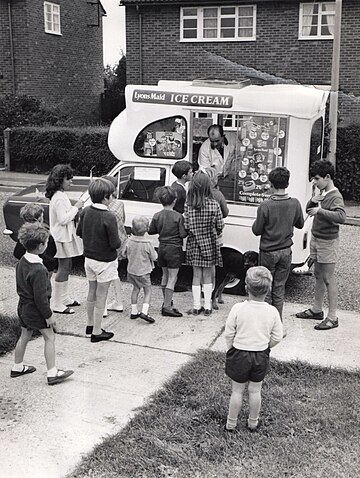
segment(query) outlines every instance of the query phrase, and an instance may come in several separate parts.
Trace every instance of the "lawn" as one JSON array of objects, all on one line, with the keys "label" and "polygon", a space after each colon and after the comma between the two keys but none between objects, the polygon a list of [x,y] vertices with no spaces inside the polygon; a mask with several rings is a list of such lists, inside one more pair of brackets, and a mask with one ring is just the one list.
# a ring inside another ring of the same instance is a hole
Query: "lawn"
[{"label": "lawn", "polygon": [[251,434],[245,427],[248,406],[245,400],[237,431],[230,434],[224,431],[224,426],[230,392],[230,382],[224,374],[224,353],[202,351],[154,396],[121,432],[106,439],[89,454],[69,477],[74,478],[113,478],[117,477],[170,478],[299,477],[303,478],[326,477],[359,477],[360,459],[359,455],[360,435],[360,374],[337,370],[316,368],[298,362],[286,364],[273,361],[263,388],[262,424],[258,431]]}]

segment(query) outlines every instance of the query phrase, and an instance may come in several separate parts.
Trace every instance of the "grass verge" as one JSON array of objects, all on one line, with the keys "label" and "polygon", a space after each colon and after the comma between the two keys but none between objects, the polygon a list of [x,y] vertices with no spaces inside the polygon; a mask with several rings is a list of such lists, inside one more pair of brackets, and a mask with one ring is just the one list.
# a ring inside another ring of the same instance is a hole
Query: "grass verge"
[{"label": "grass verge", "polygon": [[0,356],[5,354],[13,350],[20,335],[21,331],[19,320],[16,316],[12,316],[4,315],[0,314]]},{"label": "grass verge", "polygon": [[272,361],[271,370],[265,381],[263,389],[262,425],[256,433],[250,433],[245,427],[248,406],[245,399],[237,431],[231,435],[224,431],[224,426],[230,393],[230,383],[224,372],[224,353],[202,351],[155,395],[131,422],[120,433],[108,438],[87,455],[69,478],[113,478],[117,477],[166,478],[187,478],[280,477],[297,477],[308,478],[333,476],[346,478],[358,476],[360,458],[358,453],[360,440],[360,374],[338,370],[315,368],[299,362],[283,363]]}]

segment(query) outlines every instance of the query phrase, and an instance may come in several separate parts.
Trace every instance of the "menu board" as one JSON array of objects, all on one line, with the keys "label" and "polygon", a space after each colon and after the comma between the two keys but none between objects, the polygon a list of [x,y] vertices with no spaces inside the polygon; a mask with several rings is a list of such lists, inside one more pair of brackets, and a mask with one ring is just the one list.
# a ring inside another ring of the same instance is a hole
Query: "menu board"
[{"label": "menu board", "polygon": [[265,199],[269,197],[270,184],[268,178],[270,171],[276,167],[284,165],[284,159],[287,137],[287,118],[283,117],[249,116],[241,116],[238,121],[237,142],[235,157],[232,161],[223,180],[219,180],[219,186],[227,199],[231,199],[237,202],[259,204]]}]

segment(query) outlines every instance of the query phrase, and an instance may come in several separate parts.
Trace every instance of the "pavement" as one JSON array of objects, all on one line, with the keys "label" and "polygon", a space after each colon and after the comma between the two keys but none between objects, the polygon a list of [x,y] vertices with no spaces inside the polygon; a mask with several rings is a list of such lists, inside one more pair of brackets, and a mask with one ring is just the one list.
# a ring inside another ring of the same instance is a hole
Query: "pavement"
[{"label": "pavement", "polygon": [[[223,332],[226,318],[232,305],[245,298],[228,295],[224,297],[226,303],[209,317],[185,315],[181,318],[162,317],[159,310],[162,302],[161,287],[153,287],[150,313],[156,320],[156,324],[148,324],[140,319],[130,320],[129,298],[131,286],[124,281],[123,288],[125,309],[123,313],[112,312],[104,319],[103,327],[114,332],[114,338],[107,342],[93,343],[85,336],[87,281],[84,277],[70,276],[70,286],[73,296],[83,304],[70,316],[56,314],[57,324],[56,347],[58,368],[73,369],[75,374],[64,383],[50,387],[46,382],[46,368],[43,353],[43,341],[40,337],[29,343],[24,362],[36,366],[38,371],[27,376],[10,379],[10,371],[13,361],[13,353],[0,357],[0,381],[2,389],[0,395],[0,476],[10,478],[61,478],[74,469],[81,459],[106,437],[120,431],[160,387],[167,381],[201,349],[225,351]],[[359,330],[360,312],[338,311],[340,327],[329,331],[316,331],[312,328],[317,321],[296,319],[294,313],[310,305],[286,303],[284,309],[284,324],[288,332],[286,337],[272,352],[272,357],[282,361],[300,360],[314,365],[360,371],[360,335],[353,332]],[[2,267],[0,271],[0,315],[16,315],[17,300],[14,269]],[[9,188],[18,188],[34,182],[42,176],[17,173],[0,172],[0,185],[7,183]],[[174,294],[175,306],[183,311],[192,306],[191,291]],[[114,291],[110,290],[109,299],[113,298]]]}]

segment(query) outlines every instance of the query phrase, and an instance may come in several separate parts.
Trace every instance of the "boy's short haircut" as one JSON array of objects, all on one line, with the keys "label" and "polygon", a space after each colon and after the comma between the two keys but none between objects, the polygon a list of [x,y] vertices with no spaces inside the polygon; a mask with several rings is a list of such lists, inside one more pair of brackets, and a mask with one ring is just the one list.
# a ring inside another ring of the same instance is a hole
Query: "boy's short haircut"
[{"label": "boy's short haircut", "polygon": [[44,212],[44,208],[41,205],[32,203],[26,203],[20,210],[20,217],[24,222],[33,223],[38,221],[41,216]]},{"label": "boy's short haircut", "polygon": [[106,179],[102,178],[98,178],[90,182],[89,189],[89,193],[92,203],[101,203],[105,199],[109,199],[113,193],[114,193],[115,189],[112,183]]},{"label": "boy's short haircut", "polygon": [[262,266],[255,266],[248,269],[245,280],[246,285],[248,290],[252,295],[256,296],[260,296],[268,293],[271,287],[273,278],[271,273],[266,267]]},{"label": "boy's short haircut", "polygon": [[183,175],[187,175],[192,168],[192,167],[191,163],[185,160],[181,160],[176,162],[172,168],[172,172],[174,176],[175,176],[179,179],[181,179]]},{"label": "boy's short haircut", "polygon": [[310,175],[312,178],[318,175],[323,178],[325,178],[328,173],[333,181],[335,174],[335,169],[333,163],[332,163],[328,160],[317,160],[311,165],[310,170]]},{"label": "boy's short haircut", "polygon": [[105,179],[111,182],[115,188],[115,190],[116,190],[118,186],[118,182],[117,178],[116,178],[113,176],[105,175],[107,176],[103,176],[102,179]]},{"label": "boy's short haircut", "polygon": [[168,186],[162,186],[157,193],[157,197],[163,206],[167,206],[172,204],[177,198],[177,194],[175,190],[172,187]]},{"label": "boy's short haircut", "polygon": [[138,216],[133,218],[132,223],[132,233],[136,236],[142,236],[148,231],[149,227],[149,220],[144,216]]},{"label": "boy's short haircut", "polygon": [[289,185],[290,172],[287,168],[283,167],[277,167],[270,171],[270,172],[268,177],[269,181],[275,189],[286,189]]},{"label": "boy's short haircut", "polygon": [[37,222],[30,223],[28,222],[21,226],[18,232],[18,238],[19,242],[23,245],[27,252],[31,252],[35,250],[40,244],[45,244],[48,239],[50,234],[48,229],[44,227],[41,223]]}]

